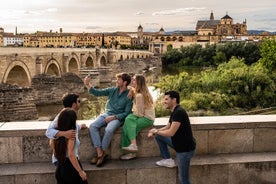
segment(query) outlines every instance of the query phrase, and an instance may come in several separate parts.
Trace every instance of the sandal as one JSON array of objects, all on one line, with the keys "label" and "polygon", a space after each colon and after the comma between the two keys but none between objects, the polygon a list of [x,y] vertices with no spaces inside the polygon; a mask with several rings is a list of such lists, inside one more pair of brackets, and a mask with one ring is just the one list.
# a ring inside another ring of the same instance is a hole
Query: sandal
[{"label": "sandal", "polygon": [[98,156],[98,159],[96,165],[98,167],[102,166],[106,159],[108,155],[105,153],[103,153],[102,156]]},{"label": "sandal", "polygon": [[99,157],[95,156],[91,159],[90,164],[96,164],[98,160],[98,158]]}]

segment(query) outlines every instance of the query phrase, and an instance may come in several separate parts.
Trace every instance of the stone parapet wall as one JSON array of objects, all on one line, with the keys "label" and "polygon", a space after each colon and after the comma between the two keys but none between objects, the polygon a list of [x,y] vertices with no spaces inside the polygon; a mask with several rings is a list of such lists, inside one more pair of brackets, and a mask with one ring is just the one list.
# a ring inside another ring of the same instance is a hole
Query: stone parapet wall
[{"label": "stone parapet wall", "polygon": [[[248,116],[229,116],[207,117],[191,117],[192,126],[197,143],[196,155],[210,155],[227,154],[250,153],[272,152],[276,152],[276,115],[250,115]],[[22,122],[0,123],[0,150],[2,154],[0,156],[0,164],[7,163],[43,162],[49,162],[51,159],[51,151],[48,144],[48,140],[45,135],[45,131],[50,122],[46,121],[41,122],[35,121],[37,122]],[[148,129],[144,129],[139,135],[137,140],[139,148],[138,157],[152,157],[160,155],[159,150],[154,140],[147,138]],[[90,141],[89,130],[82,130],[79,135],[81,143],[79,151],[81,160],[86,162],[86,161],[90,160],[95,151]],[[114,133],[108,153],[111,159],[118,159],[122,152],[120,147],[121,141],[121,128]],[[168,118],[157,118],[155,122],[156,127],[162,126],[167,123]],[[86,123],[88,126],[93,120],[82,121],[78,123]]]},{"label": "stone parapet wall", "polygon": [[[275,183],[276,179],[276,115],[245,115],[243,116],[194,117],[190,118],[197,143],[196,155],[192,158],[190,166],[190,175],[191,183],[200,184],[211,184],[215,183],[220,184],[270,184]],[[19,184],[23,184],[38,183],[42,184],[55,183],[55,166],[50,162],[52,152],[49,147],[49,141],[44,134],[50,122],[49,121],[19,122],[0,123],[0,183]],[[177,168],[168,168],[155,166],[155,162],[161,159],[158,148],[154,140],[147,138],[148,129],[143,130],[139,135],[137,140],[139,149],[136,160],[122,161],[117,159],[122,153],[120,148],[121,136],[121,128],[116,131],[111,143],[108,153],[110,159],[100,168],[90,164],[89,161],[95,151],[91,144],[88,130],[82,130],[79,136],[81,142],[79,152],[80,159],[84,169],[87,174],[89,183],[106,184],[106,183],[119,184],[123,183],[132,184],[139,184],[143,183],[148,184],[179,184]],[[154,125],[157,127],[167,124],[168,118],[156,118]],[[89,125],[92,120],[78,121]]]}]

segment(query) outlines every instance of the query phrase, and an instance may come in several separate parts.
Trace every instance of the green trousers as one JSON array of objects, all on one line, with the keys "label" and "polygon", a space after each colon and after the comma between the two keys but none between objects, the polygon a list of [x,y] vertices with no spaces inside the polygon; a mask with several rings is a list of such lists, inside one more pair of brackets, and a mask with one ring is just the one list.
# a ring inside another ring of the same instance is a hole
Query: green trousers
[{"label": "green trousers", "polygon": [[139,117],[133,114],[129,114],[126,118],[123,126],[122,139],[122,147],[126,147],[130,145],[131,144],[131,140],[135,139],[139,132],[145,128],[152,126],[154,121],[144,117]]}]

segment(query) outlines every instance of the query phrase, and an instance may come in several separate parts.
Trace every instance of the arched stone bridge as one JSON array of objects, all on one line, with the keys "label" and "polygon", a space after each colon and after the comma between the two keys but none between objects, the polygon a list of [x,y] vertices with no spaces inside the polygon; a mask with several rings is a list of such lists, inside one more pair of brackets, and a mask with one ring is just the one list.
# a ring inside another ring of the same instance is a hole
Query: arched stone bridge
[{"label": "arched stone bridge", "polygon": [[15,84],[19,86],[23,86],[27,87],[31,85],[31,79],[36,75],[43,74],[47,74],[51,75],[60,76],[68,72],[71,72],[79,75],[79,72],[83,69],[95,69],[111,67],[113,63],[128,59],[145,58],[152,57],[153,53],[146,51],[120,50],[104,49],[92,48],[94,49],[71,48],[0,48],[0,79],[1,83]]}]

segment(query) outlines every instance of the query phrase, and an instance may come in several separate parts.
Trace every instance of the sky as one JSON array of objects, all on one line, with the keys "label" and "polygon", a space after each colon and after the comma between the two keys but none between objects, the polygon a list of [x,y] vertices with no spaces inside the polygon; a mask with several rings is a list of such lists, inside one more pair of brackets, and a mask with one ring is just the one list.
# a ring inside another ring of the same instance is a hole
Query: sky
[{"label": "sky", "polygon": [[140,23],[145,31],[152,32],[159,31],[162,26],[165,31],[186,30],[195,30],[196,24],[198,20],[209,20],[211,11],[214,13],[215,20],[218,20],[227,14],[232,17],[235,23],[241,23],[246,20],[248,30],[257,30],[276,31],[276,0],[3,0],[0,5],[0,27],[4,28],[5,32],[14,32],[17,26],[17,33],[33,33],[37,31],[58,31],[61,27],[64,33],[74,32],[79,33],[86,32],[90,33],[99,32],[106,32],[125,31],[136,32]]}]

